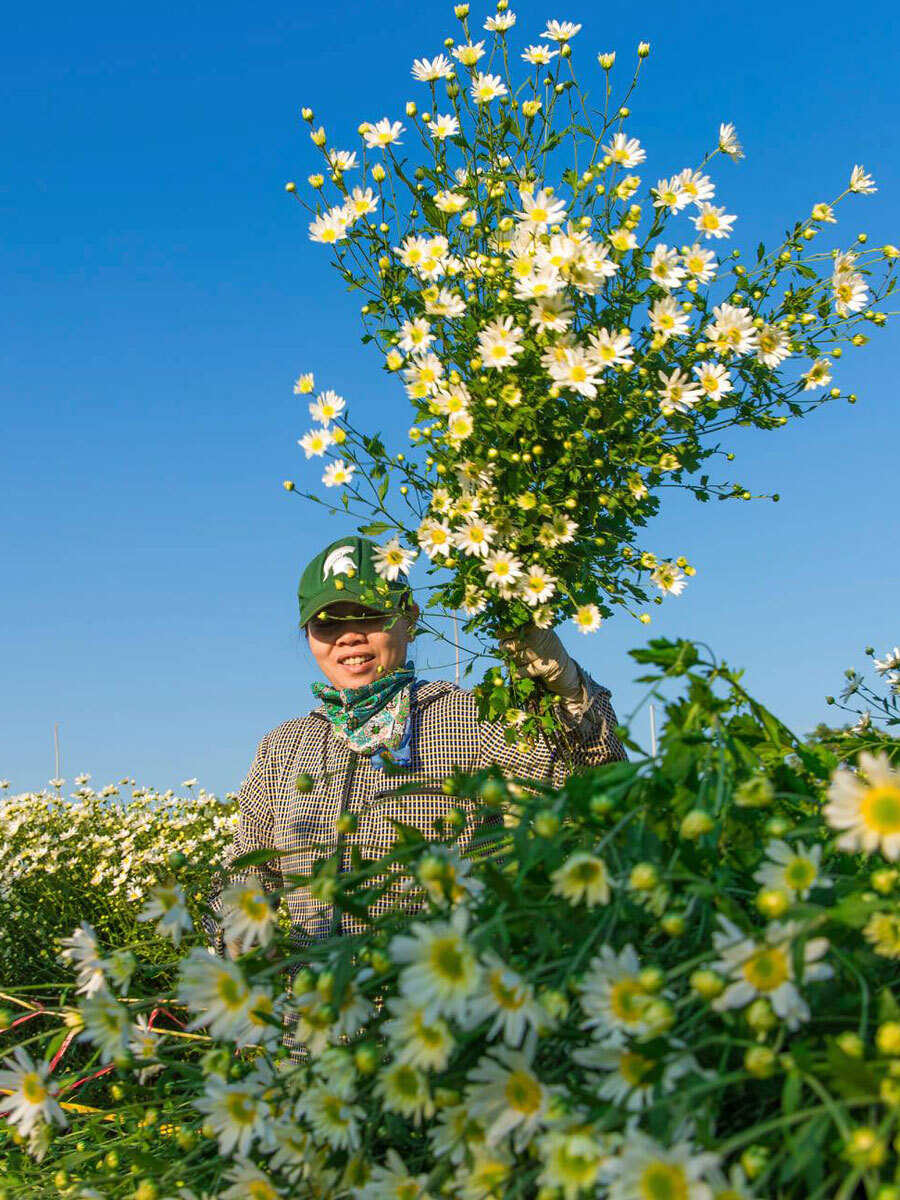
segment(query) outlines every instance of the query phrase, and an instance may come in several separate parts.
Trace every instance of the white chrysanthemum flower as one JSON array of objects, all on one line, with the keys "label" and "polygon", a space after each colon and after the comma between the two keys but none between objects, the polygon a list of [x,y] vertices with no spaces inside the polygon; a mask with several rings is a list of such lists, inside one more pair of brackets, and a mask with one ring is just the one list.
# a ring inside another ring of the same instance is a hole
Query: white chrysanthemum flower
[{"label": "white chrysanthemum flower", "polygon": [[488,553],[496,535],[496,529],[488,523],[482,520],[476,518],[468,520],[453,533],[455,546],[469,556],[484,558]]},{"label": "white chrysanthemum flower", "polygon": [[394,1149],[388,1149],[386,1155],[386,1165],[375,1163],[371,1165],[371,1173],[364,1186],[353,1189],[354,1200],[433,1200],[427,1188],[429,1177],[426,1173],[415,1176],[411,1175],[399,1154]]},{"label": "white chrysanthemum flower", "polygon": [[[720,957],[711,967],[731,981],[725,991],[712,1002],[713,1009],[719,1012],[744,1007],[759,997],[767,999],[778,1017],[792,1030],[808,1019],[810,1012],[794,981],[795,941],[802,928],[795,922],[779,923],[774,921],[767,927],[762,943],[746,937],[736,925],[720,914],[718,919],[722,929],[713,934],[713,944]],[[803,978],[805,983],[831,978],[834,972],[829,965],[818,961],[828,951],[829,943],[826,938],[807,939],[803,947]]]},{"label": "white chrysanthemum flower", "polygon": [[315,1084],[304,1088],[295,1106],[295,1114],[306,1119],[318,1141],[336,1149],[354,1150],[359,1147],[361,1138],[360,1122],[365,1118],[362,1106],[351,1104],[350,1099],[324,1084]]},{"label": "white chrysanthemum flower", "polygon": [[279,1200],[285,1193],[273,1183],[271,1178],[248,1159],[238,1154],[235,1162],[226,1174],[225,1179],[232,1185],[218,1195],[217,1200]]},{"label": "white chrysanthemum flower", "polygon": [[704,249],[699,243],[695,243],[683,254],[682,261],[687,272],[699,283],[708,283],[715,277],[715,273],[718,266],[718,262],[713,251]]},{"label": "white chrysanthemum flower", "polygon": [[401,337],[397,346],[406,353],[417,353],[427,351],[434,339],[430,323],[423,318],[419,317],[404,321],[400,329]]},{"label": "white chrysanthemum flower", "polygon": [[[294,394],[310,394],[314,389],[314,374],[310,372],[301,374],[294,383],[293,390]],[[86,776],[85,782],[91,777]]]},{"label": "white chrysanthemum flower", "polygon": [[690,377],[676,367],[669,375],[662,371],[658,371],[658,378],[661,385],[657,390],[660,400],[660,410],[665,415],[675,412],[683,413],[688,411],[703,398],[703,393],[697,383],[693,382]]},{"label": "white chrysanthemum flower", "polygon": [[[559,295],[546,295],[534,301],[531,306],[530,326],[542,331],[563,332],[570,327],[574,318],[574,310],[569,307],[564,297]],[[520,291],[517,285],[517,296]]]},{"label": "white chrysanthemum flower", "polygon": [[398,1113],[417,1126],[434,1114],[435,1106],[429,1088],[428,1078],[424,1072],[408,1064],[396,1062],[381,1068],[376,1079],[375,1092],[380,1097],[385,1109]]},{"label": "white chrysanthemum flower", "polygon": [[428,255],[427,240],[419,235],[410,235],[404,241],[401,246],[393,248],[399,257],[402,264],[407,267],[414,268],[420,265]]},{"label": "white chrysanthemum flower", "polygon": [[654,248],[649,267],[649,275],[653,282],[668,291],[679,286],[686,273],[685,269],[679,265],[679,255],[677,251],[663,243],[657,243]]},{"label": "white chrysanthemum flower", "polygon": [[778,890],[801,899],[806,899],[812,887],[832,887],[832,880],[821,874],[822,845],[817,844],[808,849],[801,843],[791,845],[780,839],[774,839],[765,848],[766,858],[753,877],[765,888]]},{"label": "white chrysanthemum flower", "polygon": [[426,1021],[423,1009],[415,1000],[407,996],[400,996],[389,1000],[387,1007],[392,1016],[381,1027],[388,1038],[393,1057],[399,1063],[426,1070],[444,1071],[457,1044],[446,1022],[440,1016]]},{"label": "white chrysanthemum flower", "polygon": [[599,368],[595,358],[589,351],[579,346],[573,346],[565,349],[562,359],[550,369],[549,374],[558,385],[590,399],[596,398],[597,393],[597,385],[599,381]]},{"label": "white chrysanthemum flower", "polygon": [[186,906],[184,893],[180,885],[174,881],[166,885],[150,889],[150,898],[138,916],[139,922],[157,920],[156,929],[161,935],[170,937],[175,945],[179,944],[182,933],[191,931],[193,923]]},{"label": "white chrysanthemum flower", "polygon": [[737,136],[735,126],[731,123],[722,123],[719,128],[718,149],[736,161],[745,156]]},{"label": "white chrysanthemum flower", "polygon": [[640,961],[632,946],[628,944],[618,955],[611,947],[604,945],[597,956],[592,959],[587,972],[578,985],[580,1004],[587,1019],[582,1024],[582,1028],[596,1030],[599,1040],[618,1045],[624,1044],[627,1038],[641,1035],[649,1029],[643,1015],[652,997],[640,979],[641,966]]},{"label": "white chrysanthemum flower", "polygon": [[515,25],[516,19],[516,14],[511,12],[498,12],[494,16],[486,18],[483,28],[489,32],[502,33],[507,31]]},{"label": "white chrysanthemum flower", "polygon": [[309,236],[312,241],[324,244],[332,244],[346,238],[349,225],[347,210],[342,206],[338,206],[327,212],[316,217],[309,225]]},{"label": "white chrysanthemum flower", "polygon": [[101,1063],[108,1063],[126,1054],[133,1033],[126,1007],[106,990],[93,993],[81,1003],[80,1010],[85,1030],[79,1035],[78,1041],[88,1042],[100,1051]]},{"label": "white chrysanthemum flower", "polygon": [[832,774],[828,790],[828,802],[822,811],[830,827],[841,832],[836,845],[851,852],[862,850],[868,853],[879,851],[892,862],[900,858],[900,774],[892,768],[890,761],[883,751],[875,756],[864,750],[859,757],[859,768],[866,781],[848,768],[840,767]]},{"label": "white chrysanthemum flower", "polygon": [[730,236],[733,231],[732,227],[736,219],[736,215],[727,215],[723,207],[717,207],[705,202],[698,205],[698,214],[693,220],[695,228],[707,238],[714,238],[718,239]]},{"label": "white chrysanthemum flower", "polygon": [[474,421],[469,412],[463,409],[451,415],[447,422],[447,437],[454,445],[458,445],[472,434],[474,427]]},{"label": "white chrysanthemum flower", "polygon": [[197,1014],[188,1025],[189,1030],[207,1027],[212,1038],[236,1041],[240,1044],[256,1044],[272,1033],[278,1034],[252,1013],[256,1008],[262,1015],[273,1010],[272,997],[261,989],[250,989],[239,967],[234,961],[220,959],[197,946],[182,963],[177,995],[180,1001]]},{"label": "white chrysanthemum flower", "polygon": [[536,1031],[546,1028],[550,1022],[547,1012],[535,999],[533,986],[505,963],[491,950],[482,955],[484,970],[480,986],[471,998],[465,1024],[468,1029],[473,1029],[489,1019],[491,1024],[485,1036],[490,1043],[500,1034],[505,1043],[512,1047],[520,1046],[529,1028]]},{"label": "white chrysanthemum flower", "polygon": [[714,199],[715,194],[715,188],[711,180],[701,172],[686,167],[675,179],[682,192],[695,204]]},{"label": "white chrysanthemum flower", "polygon": [[501,1046],[493,1049],[491,1054],[484,1056],[469,1074],[465,1100],[473,1117],[485,1127],[485,1143],[490,1147],[502,1141],[507,1135],[511,1135],[514,1149],[522,1150],[538,1131],[549,1123],[549,1106],[552,1094],[535,1073],[533,1065],[536,1037],[529,1034],[523,1051]]},{"label": "white chrysanthemum flower", "polygon": [[846,316],[864,309],[868,302],[869,293],[864,278],[857,273],[836,273],[832,278],[832,286],[834,297],[835,309],[839,315]]},{"label": "white chrysanthemum flower", "polygon": [[565,202],[553,196],[552,190],[542,189],[535,193],[520,191],[522,209],[515,214],[523,223],[544,230],[551,224],[562,224],[566,216]]},{"label": "white chrysanthemum flower", "polygon": [[758,333],[758,345],[756,353],[757,359],[769,368],[775,368],[791,355],[791,343],[788,333],[774,325],[764,324]]},{"label": "white chrysanthemum flower", "polygon": [[650,578],[657,588],[665,594],[679,596],[686,586],[686,579],[681,569],[673,562],[660,562],[651,573]]},{"label": "white chrysanthemum flower", "polygon": [[355,151],[349,151],[333,149],[326,150],[326,156],[333,172],[338,173],[343,173],[357,167],[357,156]]},{"label": "white chrysanthemum flower", "polygon": [[820,387],[825,387],[831,382],[832,378],[830,371],[831,361],[826,358],[816,360],[813,364],[800,378],[804,381],[802,390],[813,390]]},{"label": "white chrysanthemum flower", "polygon": [[468,616],[474,616],[484,611],[487,605],[487,594],[481,590],[467,583],[463,601],[461,602],[460,609]]},{"label": "white chrysanthemum flower", "polygon": [[606,1046],[593,1043],[588,1046],[574,1051],[573,1058],[581,1066],[603,1071],[605,1075],[592,1078],[597,1096],[631,1112],[639,1112],[653,1101],[658,1092],[664,1095],[671,1093],[680,1079],[690,1072],[702,1073],[693,1055],[681,1053],[661,1061],[657,1058],[651,1058],[627,1046]]},{"label": "white chrysanthemum flower", "polygon": [[370,187],[362,188],[357,186],[353,189],[347,202],[347,209],[355,219],[368,215],[377,211],[378,203],[376,196]]},{"label": "white chrysanthemum flower", "polygon": [[499,75],[487,74],[479,72],[473,80],[470,91],[473,100],[479,105],[489,103],[495,99],[504,97],[508,95],[508,90]]},{"label": "white chrysanthemum flower", "polygon": [[486,584],[496,586],[507,586],[520,578],[523,571],[523,563],[509,551],[503,550],[496,550],[485,555],[482,564],[483,568],[487,574]]},{"label": "white chrysanthemum flower", "polygon": [[596,631],[602,623],[602,617],[599,608],[594,604],[587,604],[578,606],[572,619],[575,626],[582,634],[588,634]]},{"label": "white chrysanthemum flower", "polygon": [[497,369],[501,369],[515,364],[516,358],[522,351],[521,340],[524,335],[522,329],[516,325],[512,316],[506,316],[490,322],[478,335],[479,352],[485,365]]},{"label": "white chrysanthemum flower", "polygon": [[317,397],[316,401],[309,405],[310,414],[314,420],[326,426],[343,412],[346,406],[343,398],[332,390],[326,390]]},{"label": "white chrysanthemum flower", "polygon": [[589,353],[593,356],[601,370],[611,367],[620,366],[630,362],[634,353],[634,349],[630,341],[630,333],[626,331],[611,331],[603,326],[589,335]]},{"label": "white chrysanthemum flower", "polygon": [[678,177],[670,179],[660,179],[654,188],[651,188],[651,193],[654,197],[653,204],[655,208],[665,209],[670,212],[677,213],[691,203],[691,198],[684,190]]},{"label": "white chrysanthemum flower", "polygon": [[485,53],[484,45],[484,41],[480,41],[476,43],[469,43],[459,44],[453,47],[451,54],[464,65],[469,66],[474,66]]},{"label": "white chrysanthemum flower", "polygon": [[867,174],[863,167],[859,165],[855,165],[852,171],[849,185],[849,190],[862,194],[870,194],[878,191],[875,186],[873,177]]},{"label": "white chrysanthemum flower", "polygon": [[416,81],[429,82],[442,78],[452,78],[454,71],[453,63],[442,53],[432,59],[415,59],[411,72]]},{"label": "white chrysanthemum flower", "polygon": [[883,659],[873,658],[873,664],[877,673],[881,675],[885,675],[890,672],[900,669],[900,646],[895,646],[894,648],[887,651]]},{"label": "white chrysanthemum flower", "polygon": [[245,882],[236,884],[224,890],[222,896],[223,915],[222,924],[226,941],[235,943],[243,954],[254,945],[267,945],[277,921],[277,916],[258,878],[252,877]]},{"label": "white chrysanthemum flower", "polygon": [[569,21],[549,20],[546,27],[540,36],[549,40],[556,41],[561,43],[566,42],[578,34],[582,26]]},{"label": "white chrysanthemum flower", "polygon": [[88,996],[102,989],[106,985],[105,972],[106,964],[100,957],[96,934],[91,925],[83,921],[79,927],[74,930],[72,935],[61,940],[62,949],[60,957],[70,962],[76,969],[77,993]]},{"label": "white chrysanthemum flower", "polygon": [[637,138],[629,138],[623,131],[615,134],[610,144],[602,147],[604,151],[611,159],[615,163],[628,169],[638,166],[646,160],[646,153],[642,148]]},{"label": "white chrysanthemum flower", "polygon": [[439,114],[432,120],[428,122],[428,127],[430,134],[433,139],[442,141],[449,137],[454,137],[458,135],[460,130],[459,121],[455,116],[446,114],[443,115]]},{"label": "white chrysanthemum flower", "polygon": [[310,458],[314,456],[321,457],[334,442],[334,435],[328,428],[312,429],[300,439],[298,439],[298,443],[304,451],[306,457]]},{"label": "white chrysanthemum flower", "polygon": [[611,891],[609,875],[606,865],[602,859],[586,851],[579,851],[570,856],[551,876],[553,894],[561,896],[572,905],[584,903],[588,908],[608,904],[611,896]]},{"label": "white chrysanthemum flower", "polygon": [[514,291],[517,298],[522,299],[558,299],[560,305],[565,303],[564,298],[558,294],[564,289],[564,282],[558,270],[551,265],[538,267],[527,274],[516,276]]},{"label": "white chrysanthemum flower", "polygon": [[447,288],[433,288],[423,293],[426,313],[433,316],[456,317],[463,316],[466,311],[466,302],[460,294]]},{"label": "white chrysanthemum flower", "polygon": [[246,1156],[256,1141],[265,1141],[266,1129],[270,1114],[269,1106],[260,1099],[253,1075],[237,1083],[230,1083],[218,1075],[211,1075],[207,1077],[204,1094],[194,1101],[195,1108],[206,1116],[206,1121],[217,1137],[220,1155],[230,1155],[236,1153]]},{"label": "white chrysanthemum flower", "polygon": [[410,935],[395,936],[390,945],[390,957],[397,963],[404,964],[400,979],[401,992],[421,1005],[427,1021],[443,1015],[459,1020],[464,1018],[468,1000],[480,984],[482,971],[473,949],[464,936],[468,926],[468,911],[460,905],[453,912],[448,922],[412,923]]},{"label": "white chrysanthemum flower", "polygon": [[559,51],[542,44],[527,46],[521,56],[524,61],[532,65],[541,66],[549,65],[553,57],[557,56]]},{"label": "white chrysanthemum flower", "polygon": [[705,331],[707,338],[721,355],[729,352],[739,355],[749,353],[759,345],[759,335],[754,323],[754,316],[749,308],[723,303],[713,308],[713,321],[707,325]]},{"label": "white chrysanthemum flower", "polygon": [[518,593],[527,604],[532,607],[542,604],[552,596],[556,589],[556,582],[555,578],[539,566],[533,565],[527,568],[521,579],[517,581],[518,587]]},{"label": "white chrysanthemum flower", "polygon": [[672,297],[667,296],[657,300],[650,306],[648,313],[652,330],[666,342],[673,337],[686,335],[690,328],[689,316]]},{"label": "white chrysanthemum flower", "polygon": [[459,213],[466,207],[468,200],[464,195],[447,190],[443,190],[436,193],[434,197],[434,202],[439,211],[452,215]]},{"label": "white chrysanthemum flower", "polygon": [[394,144],[399,144],[400,135],[406,131],[399,121],[392,122],[386,117],[371,125],[364,130],[363,135],[366,145],[370,147],[381,148]]},{"label": "white chrysanthemum flower", "polygon": [[703,1178],[718,1166],[719,1158],[712,1152],[698,1152],[686,1141],[679,1142],[667,1149],[645,1134],[635,1129],[630,1131],[624,1140],[622,1151],[608,1163],[611,1178],[607,1200],[656,1200],[660,1197],[676,1197],[680,1200],[714,1200],[712,1191]]},{"label": "white chrysanthemum flower", "polygon": [[352,464],[348,464],[343,459],[339,459],[326,467],[321,480],[326,487],[342,486],[351,482],[353,474],[357,468]]},{"label": "white chrysanthemum flower", "polygon": [[729,372],[723,364],[708,361],[694,365],[693,372],[702,391],[710,400],[717,400],[733,390],[733,384]]},{"label": "white chrysanthemum flower", "polygon": [[448,557],[452,552],[453,548],[452,535],[449,525],[446,520],[440,522],[433,519],[426,519],[419,527],[417,533],[418,543],[432,562],[438,556]]},{"label": "white chrysanthemum flower", "polygon": [[25,1138],[41,1125],[55,1123],[64,1128],[68,1123],[63,1111],[54,1097],[58,1086],[46,1079],[50,1068],[43,1062],[35,1064],[23,1046],[17,1046],[12,1055],[3,1059],[3,1067],[0,1071],[0,1092],[4,1093],[2,1102],[4,1119]]},{"label": "white chrysanthemum flower", "polygon": [[407,575],[412,563],[417,556],[417,552],[401,546],[398,538],[393,538],[383,546],[379,546],[373,551],[372,562],[379,577],[390,582],[395,581],[400,573]]}]

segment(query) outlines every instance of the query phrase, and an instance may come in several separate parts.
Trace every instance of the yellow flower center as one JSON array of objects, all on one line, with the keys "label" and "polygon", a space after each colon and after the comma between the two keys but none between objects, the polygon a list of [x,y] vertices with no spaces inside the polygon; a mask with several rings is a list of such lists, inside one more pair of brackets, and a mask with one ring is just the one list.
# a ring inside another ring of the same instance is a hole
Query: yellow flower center
[{"label": "yellow flower center", "polygon": [[415,1070],[408,1066],[400,1066],[394,1074],[394,1085],[398,1093],[409,1099],[416,1099],[419,1094],[419,1079]]},{"label": "yellow flower center", "polygon": [[781,947],[761,948],[743,964],[742,971],[748,982],[759,992],[768,992],[776,989],[789,978],[789,966],[786,952]]},{"label": "yellow flower center", "polygon": [[446,980],[456,983],[463,981],[466,974],[466,965],[457,937],[437,938],[432,947],[430,956],[432,967]]},{"label": "yellow flower center", "polygon": [[226,1109],[228,1116],[232,1122],[238,1125],[245,1126],[253,1124],[256,1114],[255,1107],[247,1094],[238,1092],[230,1095],[226,1102]]},{"label": "yellow flower center", "polygon": [[787,864],[784,874],[785,880],[791,888],[797,891],[802,891],[810,887],[814,881],[817,873],[814,864],[808,859],[796,857]]},{"label": "yellow flower center", "polygon": [[46,1100],[48,1093],[42,1082],[40,1075],[36,1072],[30,1072],[24,1075],[22,1082],[22,1094],[27,1102],[33,1105],[37,1105],[41,1104]]},{"label": "yellow flower center", "polygon": [[639,981],[633,978],[625,978],[613,984],[610,993],[610,1006],[615,1016],[625,1024],[633,1024],[639,1020],[647,1001],[647,994]]},{"label": "yellow flower center", "polygon": [[495,359],[501,359],[507,354],[508,348],[506,344],[501,342],[502,343],[495,344],[491,349],[491,356]]},{"label": "yellow flower center", "polygon": [[701,223],[704,229],[711,230],[716,230],[719,226],[719,220],[715,213],[707,212],[701,217]]},{"label": "yellow flower center", "polygon": [[579,364],[577,364],[571,368],[571,378],[573,382],[583,382],[587,377],[587,372],[584,366]]},{"label": "yellow flower center", "polygon": [[493,996],[499,1007],[508,1010],[518,1010],[524,1002],[525,996],[522,990],[517,985],[508,986],[503,982],[502,973],[498,968],[491,972],[489,985]]},{"label": "yellow flower center", "polygon": [[653,1061],[639,1054],[625,1050],[621,1056],[619,1064],[619,1071],[625,1081],[633,1086],[641,1086],[654,1067]]},{"label": "yellow flower center", "polygon": [[277,1200],[278,1193],[274,1189],[266,1180],[252,1180],[247,1186],[248,1190],[247,1193],[250,1200]]},{"label": "yellow flower center", "polygon": [[641,1176],[639,1196],[644,1200],[689,1200],[689,1187],[682,1167],[656,1162],[645,1168]]},{"label": "yellow flower center", "polygon": [[343,1100],[336,1096],[328,1096],[325,1100],[323,1106],[324,1113],[328,1120],[333,1124],[343,1128],[348,1124],[348,1117],[344,1110]]},{"label": "yellow flower center", "polygon": [[270,911],[264,896],[258,893],[249,893],[241,897],[239,906],[241,911],[252,920],[257,921],[263,920]]},{"label": "yellow flower center", "polygon": [[331,228],[324,228],[321,234],[321,238],[322,242],[328,243],[336,241],[337,234],[335,229]]},{"label": "yellow flower center", "polygon": [[530,210],[530,219],[536,222],[545,223],[549,220],[547,208],[536,206]]},{"label": "yellow flower center", "polygon": [[553,1155],[553,1163],[557,1175],[582,1187],[589,1186],[595,1178],[599,1167],[599,1161],[597,1157],[591,1157],[571,1151],[568,1146],[564,1145],[556,1149]]},{"label": "yellow flower center", "polygon": [[867,827],[882,835],[887,835],[900,833],[900,788],[888,785],[870,788],[862,800],[860,812],[863,820]]},{"label": "yellow flower center", "polygon": [[528,1115],[536,1113],[540,1108],[542,1093],[540,1085],[536,1079],[526,1071],[520,1070],[512,1073],[508,1078],[505,1089],[505,1097],[509,1106],[518,1112]]}]

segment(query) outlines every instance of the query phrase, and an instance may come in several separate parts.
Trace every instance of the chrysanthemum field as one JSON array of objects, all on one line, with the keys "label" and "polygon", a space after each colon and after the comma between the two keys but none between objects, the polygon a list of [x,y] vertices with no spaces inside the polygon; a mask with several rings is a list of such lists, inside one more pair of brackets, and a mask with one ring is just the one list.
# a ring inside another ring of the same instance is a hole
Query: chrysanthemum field
[{"label": "chrysanthemum field", "polygon": [[[402,824],[389,859],[337,873],[332,853],[309,881],[343,911],[364,915],[385,869],[400,873],[421,910],[383,915],[362,934],[298,948],[253,874],[260,853],[232,865],[246,877],[226,891],[217,917],[194,901],[202,846],[185,855],[184,825],[164,820],[141,858],[150,877],[165,863],[167,876],[140,898],[128,888],[95,901],[94,920],[71,929],[65,884],[97,850],[91,822],[81,821],[39,898],[31,874],[3,881],[29,972],[32,941],[46,943],[43,986],[16,977],[15,941],[5,950],[1,1085],[6,1119],[0,1183],[6,1197],[198,1198],[349,1197],[691,1197],[890,1197],[900,1195],[900,745],[889,731],[900,722],[900,650],[875,661],[887,689],[852,729],[804,744],[746,693],[736,672],[691,643],[657,641],[634,653],[650,691],[670,693],[656,758],[630,743],[632,759],[574,777],[557,793],[491,774],[446,780],[447,796],[480,803],[485,820],[468,858],[454,849],[455,807],[429,838]],[[8,798],[4,815],[19,813],[20,855],[41,841],[41,796]],[[243,951],[236,960],[211,953],[218,928]],[[844,699],[866,693],[862,675],[853,674]],[[121,824],[144,824],[140,810]]]},{"label": "chrysanthemum field", "polygon": [[[235,797],[148,791],[127,780],[95,791],[82,776],[74,792],[0,793],[0,1198],[95,1200],[493,1200],[762,1200],[900,1200],[900,647],[874,660],[875,684],[851,669],[836,705],[856,720],[803,741],[745,691],[741,674],[692,641],[655,639],[632,653],[665,719],[651,752],[623,728],[630,759],[572,776],[560,791],[490,771],[443,780],[447,814],[428,832],[397,822],[397,843],[386,860],[350,862],[327,846],[313,877],[293,878],[360,922],[365,932],[304,945],[261,880],[273,847],[220,868],[236,821]],[[529,622],[597,637],[618,609],[648,625],[654,605],[683,592],[695,570],[676,546],[656,547],[652,522],[670,488],[689,489],[700,502],[754,499],[751,483],[726,478],[731,429],[775,430],[830,401],[854,400],[850,360],[888,320],[900,249],[837,236],[838,213],[877,188],[873,174],[853,163],[837,197],[811,196],[808,215],[773,214],[776,244],[740,248],[732,164],[744,155],[734,125],[723,123],[695,163],[660,163],[650,175],[629,102],[651,47],[642,42],[629,66],[605,48],[574,70],[579,23],[552,19],[542,31],[521,31],[505,0],[484,20],[457,4],[454,32],[435,56],[415,60],[405,114],[362,120],[355,149],[334,144],[310,107],[302,111],[318,159],[305,187],[286,185],[308,211],[308,233],[361,301],[362,328],[411,423],[402,449],[351,421],[352,403],[305,368],[294,385],[314,423],[299,439],[304,468],[321,458],[325,499],[290,479],[285,489],[383,541],[376,558],[384,585],[412,567],[423,622],[439,640],[462,613],[466,668]],[[553,697],[503,652],[474,687],[483,718],[503,722],[510,741],[563,737]],[[483,818],[465,857],[457,849],[464,805]],[[398,881],[400,903],[375,919],[368,907]]]}]

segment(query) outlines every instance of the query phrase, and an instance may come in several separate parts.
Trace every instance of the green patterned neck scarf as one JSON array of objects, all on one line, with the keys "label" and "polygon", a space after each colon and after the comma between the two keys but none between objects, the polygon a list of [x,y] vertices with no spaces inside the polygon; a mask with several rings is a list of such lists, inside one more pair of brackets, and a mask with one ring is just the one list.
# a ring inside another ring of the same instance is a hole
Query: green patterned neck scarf
[{"label": "green patterned neck scarf", "polygon": [[364,754],[380,747],[389,750],[396,749],[402,741],[410,708],[410,696],[415,673],[413,661],[409,660],[404,666],[358,688],[340,689],[319,680],[311,685],[313,694],[323,702],[326,716],[337,736],[348,742],[353,749]]}]

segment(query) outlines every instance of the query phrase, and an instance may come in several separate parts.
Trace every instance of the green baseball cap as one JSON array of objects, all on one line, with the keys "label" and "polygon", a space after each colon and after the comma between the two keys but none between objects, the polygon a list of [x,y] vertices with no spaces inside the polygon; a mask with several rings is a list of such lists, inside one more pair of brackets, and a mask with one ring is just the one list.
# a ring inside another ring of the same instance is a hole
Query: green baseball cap
[{"label": "green baseball cap", "polygon": [[379,544],[360,536],[348,536],[335,541],[317,554],[303,570],[298,589],[301,626],[305,627],[309,620],[329,604],[344,601],[354,601],[377,612],[386,612],[405,607],[411,599],[411,591],[406,576],[402,573],[393,581],[383,579],[377,571],[372,558]]}]

